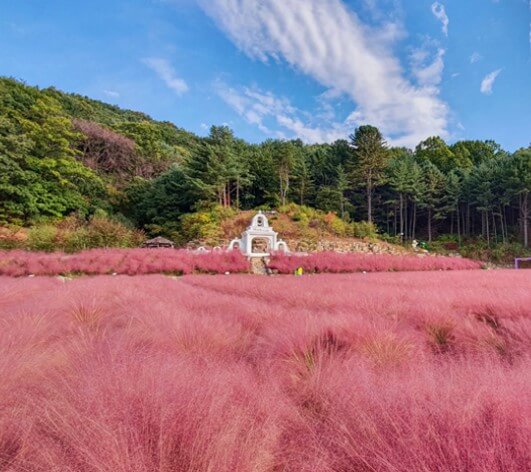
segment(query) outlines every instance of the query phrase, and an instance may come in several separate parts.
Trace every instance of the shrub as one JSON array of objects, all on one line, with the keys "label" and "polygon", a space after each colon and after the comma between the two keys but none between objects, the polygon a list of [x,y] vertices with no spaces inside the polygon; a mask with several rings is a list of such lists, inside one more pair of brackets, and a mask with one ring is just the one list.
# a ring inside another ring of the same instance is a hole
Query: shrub
[{"label": "shrub", "polygon": [[360,238],[367,238],[374,239],[378,237],[378,231],[376,226],[374,223],[364,222],[351,222],[349,225],[349,236]]},{"label": "shrub", "polygon": [[[212,210],[183,215],[180,220],[182,237],[187,241],[201,241],[205,244],[214,246],[219,244],[219,241],[223,239],[223,232],[220,223],[223,218],[228,214],[221,209],[217,207]],[[229,209],[227,211],[233,211]]]},{"label": "shrub", "polygon": [[137,231],[131,230],[123,224],[104,217],[93,217],[90,221],[86,228],[85,234],[87,239],[87,243],[86,247],[91,248],[120,247],[125,248],[138,246],[142,243],[144,238],[143,234]]},{"label": "shrub", "polygon": [[515,257],[531,257],[531,248],[524,248],[522,244],[518,243],[503,243],[487,245],[486,241],[480,240],[469,242],[461,246],[460,251],[465,257],[502,264],[512,264]]},{"label": "shrub", "polygon": [[28,239],[27,244],[28,248],[32,250],[43,251],[53,251],[56,246],[56,239],[58,231],[56,227],[52,225],[48,224],[43,225],[35,226],[29,229],[28,234]]},{"label": "shrub", "polygon": [[27,231],[23,228],[16,226],[9,226],[5,227],[0,227],[0,249],[16,249],[23,248],[26,244],[28,238]]},{"label": "shrub", "polygon": [[88,222],[76,216],[70,216],[56,224],[44,223],[38,224],[28,229],[11,227],[7,228],[0,228],[0,249],[24,249],[38,251],[57,251],[75,252],[91,248],[106,247],[138,247],[145,239],[144,234],[140,231],[127,227],[125,223],[103,216],[95,216]]}]

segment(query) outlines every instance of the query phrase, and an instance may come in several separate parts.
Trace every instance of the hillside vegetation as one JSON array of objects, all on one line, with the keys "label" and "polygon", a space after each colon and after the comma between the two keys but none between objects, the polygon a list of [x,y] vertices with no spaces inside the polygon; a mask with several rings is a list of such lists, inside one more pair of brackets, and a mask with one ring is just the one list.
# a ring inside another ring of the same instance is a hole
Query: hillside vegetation
[{"label": "hillside vegetation", "polygon": [[[0,224],[4,227],[0,234],[19,232],[21,228],[59,227],[66,219],[81,228],[89,227],[94,218],[121,226],[127,231],[170,237],[182,245],[194,240],[219,241],[230,238],[225,226],[226,215],[239,210],[288,208],[291,219],[299,217],[296,238],[312,241],[324,235],[321,222],[327,219],[334,237],[374,236],[376,230],[386,239],[402,242],[414,239],[439,240],[456,247],[472,244],[470,252],[488,258],[497,251],[501,257],[507,252],[522,254],[529,245],[529,194],[531,187],[531,148],[525,148],[511,154],[492,141],[460,141],[450,146],[437,136],[421,142],[414,150],[388,147],[377,127],[359,126],[349,139],[332,143],[307,145],[298,140],[268,140],[260,144],[250,144],[235,137],[228,127],[212,127],[209,136],[202,138],[166,122],[159,122],[142,113],[126,110],[78,95],[64,93],[53,88],[39,89],[9,78],[0,78]],[[134,245],[139,233],[131,233],[125,240],[113,242],[114,246]],[[93,243],[72,244],[73,250],[92,247]],[[282,232],[283,217],[275,223]]]}]

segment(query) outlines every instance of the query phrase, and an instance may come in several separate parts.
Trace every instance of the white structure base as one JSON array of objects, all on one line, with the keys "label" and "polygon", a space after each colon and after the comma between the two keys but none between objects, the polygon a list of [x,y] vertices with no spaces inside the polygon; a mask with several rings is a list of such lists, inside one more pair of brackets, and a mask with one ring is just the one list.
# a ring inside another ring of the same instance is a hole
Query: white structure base
[{"label": "white structure base", "polygon": [[[266,257],[270,256],[271,252],[283,252],[288,253],[289,249],[286,243],[282,240],[278,238],[278,234],[270,226],[267,217],[261,211],[253,217],[251,225],[242,234],[241,239],[234,239],[229,245],[228,250],[234,250],[239,249],[241,253],[248,257]],[[267,246],[267,252],[253,252],[253,241],[257,240],[265,242]]]}]

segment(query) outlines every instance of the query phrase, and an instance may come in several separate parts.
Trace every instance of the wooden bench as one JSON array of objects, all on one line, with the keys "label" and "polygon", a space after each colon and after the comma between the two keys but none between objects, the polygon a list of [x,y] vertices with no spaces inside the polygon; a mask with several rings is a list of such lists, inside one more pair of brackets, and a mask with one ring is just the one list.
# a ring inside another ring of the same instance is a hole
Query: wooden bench
[{"label": "wooden bench", "polygon": [[527,262],[531,263],[531,257],[526,257],[528,258],[515,258],[515,269],[519,269],[522,267],[520,267],[522,262]]}]

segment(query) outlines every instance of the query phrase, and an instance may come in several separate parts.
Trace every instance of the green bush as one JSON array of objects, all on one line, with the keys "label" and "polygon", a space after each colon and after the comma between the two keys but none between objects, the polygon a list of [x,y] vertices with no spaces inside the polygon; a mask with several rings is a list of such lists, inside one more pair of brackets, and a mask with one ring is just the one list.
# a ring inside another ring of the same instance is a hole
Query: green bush
[{"label": "green bush", "polygon": [[473,242],[469,242],[461,246],[460,253],[464,256],[472,259],[476,259],[484,261],[488,261],[500,264],[512,264],[516,257],[531,257],[531,248],[524,248],[522,244],[518,243],[503,243],[487,245],[486,241],[480,239]]},{"label": "green bush", "polygon": [[81,251],[92,247],[89,244],[88,232],[86,228],[81,227],[74,230],[64,234],[64,238],[63,243],[61,249],[67,252],[72,253]]},{"label": "green bush", "polygon": [[218,245],[219,240],[223,238],[223,232],[218,219],[213,212],[200,212],[183,215],[181,218],[181,230],[183,238],[188,241],[202,241],[206,244],[213,245]]},{"label": "green bush", "polygon": [[139,247],[146,238],[142,232],[128,227],[122,222],[102,216],[94,217],[88,222],[77,217],[71,216],[56,224],[46,223],[37,224],[28,229],[0,228],[0,249],[21,249],[50,252],[55,251],[75,252],[87,249],[103,247]]},{"label": "green bush", "polygon": [[50,224],[42,224],[44,225],[35,226],[29,229],[28,233],[27,248],[31,250],[42,251],[53,251],[56,247],[56,240],[58,232],[57,227]]},{"label": "green bush", "polygon": [[27,240],[27,233],[25,229],[19,226],[10,225],[0,227],[0,250],[20,249],[24,248]]},{"label": "green bush", "polygon": [[401,245],[402,243],[400,235],[390,235],[386,233],[378,234],[378,238],[383,241],[388,243],[397,245]]},{"label": "green bush", "polygon": [[141,237],[136,231],[132,231],[121,223],[112,220],[104,217],[93,217],[85,229],[88,247],[92,248],[101,247],[131,247],[138,246],[141,241]]},{"label": "green bush", "polygon": [[378,231],[376,226],[374,223],[364,222],[351,222],[349,225],[349,236],[360,238],[367,238],[374,239],[378,237]]}]

